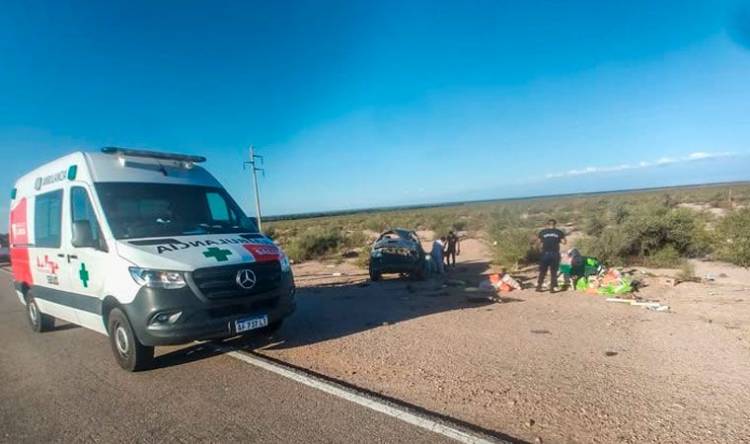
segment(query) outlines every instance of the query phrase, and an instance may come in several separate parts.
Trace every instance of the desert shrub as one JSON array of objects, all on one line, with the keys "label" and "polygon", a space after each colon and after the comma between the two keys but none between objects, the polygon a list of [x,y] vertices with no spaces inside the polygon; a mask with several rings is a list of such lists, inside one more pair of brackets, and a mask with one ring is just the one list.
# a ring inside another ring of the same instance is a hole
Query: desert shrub
[{"label": "desert shrub", "polygon": [[683,281],[696,281],[697,279],[695,273],[695,268],[692,263],[688,262],[687,260],[683,260],[680,267],[680,270],[677,277]]},{"label": "desert shrub", "polygon": [[530,262],[534,253],[534,231],[523,228],[506,228],[496,232],[492,237],[493,241],[493,262],[510,270],[514,270],[518,268],[520,264]]},{"label": "desert shrub", "polygon": [[648,266],[660,268],[671,268],[679,266],[684,262],[679,252],[673,245],[668,245],[656,251],[646,258],[646,263]]},{"label": "desert shrub", "polygon": [[656,253],[666,247],[671,246],[677,251],[680,256],[689,257],[696,257],[706,254],[710,247],[710,237],[706,231],[705,222],[700,215],[687,209],[670,209],[649,207],[639,214],[635,214],[633,218],[629,219],[625,228],[632,240],[631,250],[632,254],[646,257]]},{"label": "desert shrub", "polygon": [[527,263],[532,260],[535,252],[535,233],[533,229],[519,225],[520,217],[516,212],[504,208],[493,215],[493,222],[489,232],[490,238],[493,244],[493,262],[504,267],[512,270],[517,269],[520,264]]},{"label": "desert shrub", "polygon": [[610,265],[620,265],[630,262],[643,262],[653,266],[669,267],[678,265],[682,257],[698,257],[704,255],[710,250],[711,238],[706,229],[706,224],[701,215],[686,209],[671,209],[657,203],[639,206],[620,224],[602,229],[599,235],[594,235],[581,239],[578,243],[578,248],[583,254],[597,257]]},{"label": "desert shrub", "polygon": [[271,224],[266,224],[263,231],[265,235],[266,235],[272,238],[276,238],[277,236],[277,230],[275,225]]},{"label": "desert shrub", "polygon": [[615,228],[605,228],[598,237],[585,237],[579,240],[576,245],[577,249],[583,254],[587,256],[593,256],[610,266],[625,265],[631,246],[631,241],[623,230]]},{"label": "desert shrub", "polygon": [[322,257],[335,250],[345,242],[345,237],[340,230],[333,228],[325,228],[316,227],[310,228],[294,238],[286,245],[286,249],[287,253],[293,260],[298,261]]},{"label": "desert shrub", "polygon": [[613,206],[610,211],[610,216],[613,223],[617,225],[624,223],[627,219],[630,213],[625,205],[620,202],[616,202]]},{"label": "desert shrub", "polygon": [[370,230],[379,233],[390,227],[389,226],[387,219],[381,215],[374,215],[366,219],[365,227]]},{"label": "desert shrub", "polygon": [[750,267],[750,209],[740,209],[730,213],[720,221],[716,228],[715,239],[716,256],[720,259],[745,267]]},{"label": "desert shrub", "polygon": [[602,217],[597,214],[591,214],[585,219],[583,230],[585,234],[592,236],[599,236],[603,231],[606,227],[606,222]]}]

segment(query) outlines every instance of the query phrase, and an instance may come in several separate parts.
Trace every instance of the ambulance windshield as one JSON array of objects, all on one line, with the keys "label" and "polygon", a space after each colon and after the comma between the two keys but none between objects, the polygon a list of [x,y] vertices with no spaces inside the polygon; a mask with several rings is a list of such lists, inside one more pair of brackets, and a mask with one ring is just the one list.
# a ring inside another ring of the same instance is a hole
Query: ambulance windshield
[{"label": "ambulance windshield", "polygon": [[254,233],[259,231],[253,219],[247,217],[238,206],[222,188],[200,186],[150,183],[134,183],[105,182],[95,184],[109,226],[115,238],[122,239],[168,236],[231,233]]}]

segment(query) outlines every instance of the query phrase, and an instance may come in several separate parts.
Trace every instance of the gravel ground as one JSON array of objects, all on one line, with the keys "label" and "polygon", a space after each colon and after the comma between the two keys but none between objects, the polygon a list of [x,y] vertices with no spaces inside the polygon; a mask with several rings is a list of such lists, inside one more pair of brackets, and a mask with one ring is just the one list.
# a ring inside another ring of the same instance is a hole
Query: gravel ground
[{"label": "gravel ground", "polygon": [[[428,409],[530,441],[557,442],[750,442],[750,273],[725,264],[697,263],[698,276],[709,273],[717,279],[707,284],[683,283],[673,288],[658,285],[658,278],[651,278],[640,296],[670,305],[670,312],[658,312],[605,301],[604,297],[568,292],[551,295],[527,290],[511,293],[504,303],[469,303],[462,288],[442,286],[444,279],[415,282],[393,279],[370,284],[361,270],[347,264],[328,266],[312,262],[295,266],[300,288],[298,310],[271,342],[249,344],[265,354]],[[482,243],[469,240],[465,242],[459,268],[448,277],[461,277],[474,284],[490,269]]]}]

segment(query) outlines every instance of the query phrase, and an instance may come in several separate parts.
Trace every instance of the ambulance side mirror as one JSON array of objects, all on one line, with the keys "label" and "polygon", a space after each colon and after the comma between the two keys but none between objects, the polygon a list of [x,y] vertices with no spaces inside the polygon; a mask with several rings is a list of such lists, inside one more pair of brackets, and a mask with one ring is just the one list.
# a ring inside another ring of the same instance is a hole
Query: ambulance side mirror
[{"label": "ambulance side mirror", "polygon": [[87,220],[81,220],[77,221],[74,221],[72,227],[72,245],[76,248],[98,248],[97,243],[93,237],[91,223]]}]

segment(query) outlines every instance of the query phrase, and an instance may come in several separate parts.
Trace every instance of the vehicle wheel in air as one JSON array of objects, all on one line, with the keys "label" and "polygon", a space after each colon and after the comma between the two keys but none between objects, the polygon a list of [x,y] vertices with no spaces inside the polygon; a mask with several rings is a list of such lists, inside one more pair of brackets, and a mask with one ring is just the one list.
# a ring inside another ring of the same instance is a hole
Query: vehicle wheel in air
[{"label": "vehicle wheel in air", "polygon": [[145,346],[139,342],[134,333],[130,323],[126,315],[119,309],[115,307],[110,314],[108,324],[108,330],[110,342],[115,359],[120,366],[124,369],[131,372],[146,369],[151,365],[154,353],[154,347],[149,346]]},{"label": "vehicle wheel in air", "polygon": [[426,274],[424,268],[425,267],[421,267],[414,271],[412,275],[415,280],[423,280],[426,278]]},{"label": "vehicle wheel in air", "polygon": [[32,330],[39,333],[51,330],[54,328],[54,317],[42,313],[39,309],[33,296],[29,295],[26,308],[27,318],[31,326]]},{"label": "vehicle wheel in air", "polygon": [[381,278],[381,273],[378,271],[371,268],[370,267],[369,273],[371,281],[373,281],[375,282],[380,280]]}]

